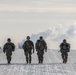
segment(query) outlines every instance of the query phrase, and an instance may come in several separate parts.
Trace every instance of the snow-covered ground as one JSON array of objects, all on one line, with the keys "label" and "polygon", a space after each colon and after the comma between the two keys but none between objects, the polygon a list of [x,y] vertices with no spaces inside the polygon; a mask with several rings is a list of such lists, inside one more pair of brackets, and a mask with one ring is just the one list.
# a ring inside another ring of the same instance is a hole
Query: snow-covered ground
[{"label": "snow-covered ground", "polygon": [[12,63],[11,65],[10,65],[5,64],[7,63],[6,57],[4,53],[0,53],[0,75],[76,75],[76,63],[75,65],[76,61],[76,57],[75,59],[76,55],[76,51],[74,50],[73,50],[69,53],[69,57],[68,62],[67,64],[62,64],[61,54],[57,51],[59,50],[49,50],[47,51],[49,52],[45,53],[44,58],[44,64],[38,64],[38,59],[37,58],[36,51],[32,56],[32,64],[30,65],[28,64],[27,66],[25,59],[24,52],[21,48],[20,50],[17,50],[13,53],[12,58],[11,64]]}]

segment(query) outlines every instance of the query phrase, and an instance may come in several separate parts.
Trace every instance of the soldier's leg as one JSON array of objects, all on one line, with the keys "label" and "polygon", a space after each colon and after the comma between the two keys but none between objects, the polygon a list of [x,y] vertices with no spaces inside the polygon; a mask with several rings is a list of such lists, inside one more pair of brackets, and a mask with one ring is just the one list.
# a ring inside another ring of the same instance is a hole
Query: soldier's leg
[{"label": "soldier's leg", "polygon": [[10,52],[11,53],[6,53],[8,64],[10,64],[11,60],[12,53]]},{"label": "soldier's leg", "polygon": [[41,63],[43,63],[43,55],[41,55]]},{"label": "soldier's leg", "polygon": [[40,64],[40,55],[38,55],[38,61]]},{"label": "soldier's leg", "polygon": [[40,59],[40,55],[38,55],[38,59],[39,63],[41,62]]},{"label": "soldier's leg", "polygon": [[31,53],[29,53],[29,63],[31,63]]},{"label": "soldier's leg", "polygon": [[41,53],[37,52],[38,57],[38,61],[40,64],[40,54]]},{"label": "soldier's leg", "polygon": [[68,57],[68,53],[66,51],[65,56],[65,63],[67,63]]},{"label": "soldier's leg", "polygon": [[10,65],[11,60],[11,56],[7,56],[8,65],[9,63]]},{"label": "soldier's leg", "polygon": [[62,53],[63,64],[65,61],[65,55],[66,54]]},{"label": "soldier's leg", "polygon": [[39,58],[40,64],[42,61],[42,56],[40,54]]},{"label": "soldier's leg", "polygon": [[43,54],[44,56],[44,51],[43,49],[41,56],[41,63],[43,63],[43,58],[44,60]]},{"label": "soldier's leg", "polygon": [[42,55],[40,53],[39,58],[40,63],[42,63]]},{"label": "soldier's leg", "polygon": [[43,62],[43,51],[41,51],[40,58],[42,64]]},{"label": "soldier's leg", "polygon": [[28,62],[28,52],[25,53],[26,59],[27,64]]}]

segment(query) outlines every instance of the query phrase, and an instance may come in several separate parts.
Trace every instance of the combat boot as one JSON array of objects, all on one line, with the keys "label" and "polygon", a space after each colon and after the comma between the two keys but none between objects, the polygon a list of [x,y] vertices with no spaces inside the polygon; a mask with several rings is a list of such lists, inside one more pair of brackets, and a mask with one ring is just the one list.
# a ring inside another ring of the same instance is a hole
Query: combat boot
[{"label": "combat boot", "polygon": [[8,61],[8,64],[10,64],[10,61]]}]

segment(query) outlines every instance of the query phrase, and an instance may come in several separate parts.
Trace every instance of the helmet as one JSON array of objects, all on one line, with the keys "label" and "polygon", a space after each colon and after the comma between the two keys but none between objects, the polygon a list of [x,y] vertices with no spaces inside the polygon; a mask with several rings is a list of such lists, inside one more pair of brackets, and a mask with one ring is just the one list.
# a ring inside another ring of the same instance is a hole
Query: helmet
[{"label": "helmet", "polygon": [[64,39],[63,42],[66,42],[66,39]]},{"label": "helmet", "polygon": [[43,39],[42,35],[41,37],[40,35],[40,39]]},{"label": "helmet", "polygon": [[27,39],[30,39],[30,36],[27,36]]},{"label": "helmet", "polygon": [[7,41],[11,41],[10,37],[9,39],[8,37]]}]

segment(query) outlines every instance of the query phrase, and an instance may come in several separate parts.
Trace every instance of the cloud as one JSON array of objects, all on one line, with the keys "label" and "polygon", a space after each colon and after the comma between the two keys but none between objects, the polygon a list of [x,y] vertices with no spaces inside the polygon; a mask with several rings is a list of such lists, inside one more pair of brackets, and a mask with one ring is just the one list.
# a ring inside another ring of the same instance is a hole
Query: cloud
[{"label": "cloud", "polygon": [[[75,44],[76,44],[75,40],[76,38],[76,25],[74,23],[68,26],[67,24],[67,26],[65,25],[60,25],[62,24],[51,26],[51,28],[45,29],[47,30],[40,31],[36,33],[36,32],[30,36],[32,41],[35,43],[33,44],[35,44],[37,40],[38,40],[40,36],[44,36],[43,37],[45,40],[48,46],[48,49],[52,49],[50,48],[55,49],[59,48],[59,46],[62,40],[65,39],[66,39],[72,44],[72,48],[76,48]],[[26,39],[23,39],[22,42],[19,43],[19,47],[22,48],[22,46]]]},{"label": "cloud", "polygon": [[[71,42],[74,41],[75,41],[76,33],[76,25],[64,26],[60,24],[58,25],[56,25],[46,30],[38,32],[39,33],[33,34],[30,36],[32,41],[35,43],[39,38],[40,36],[44,36],[42,37],[46,40],[48,47],[49,48],[58,48],[60,43],[61,43],[61,40],[66,39],[70,40]],[[23,44],[25,40],[25,39],[23,40],[22,41],[19,45],[21,48]],[[50,47],[51,44],[52,47]],[[74,39],[73,40],[73,38],[74,38]],[[75,42],[74,43],[75,45]],[[73,47],[73,46],[72,45],[72,47]],[[75,47],[75,46],[74,45],[74,47]]]},{"label": "cloud", "polygon": [[73,5],[76,1],[76,0],[0,0],[0,3],[17,3],[22,4],[28,2],[32,2],[30,3],[35,2],[48,2],[61,3],[73,3]]},{"label": "cloud", "polygon": [[57,12],[62,13],[75,13],[76,11],[76,6],[71,5],[73,6],[66,5],[65,6],[63,5],[57,5],[59,4],[54,5],[56,4],[52,5],[49,3],[44,4],[38,3],[37,4],[33,3],[35,4],[30,4],[26,5],[28,4],[24,5],[20,5],[6,4],[0,4],[0,12],[4,12],[2,11],[6,12],[4,11],[13,12],[26,12],[24,13],[31,12],[42,13],[46,12],[44,13],[51,12],[56,12],[59,13]]},{"label": "cloud", "polygon": [[68,36],[76,35],[75,31],[76,33],[76,27],[75,26],[71,26],[71,28],[70,26],[67,32]]},{"label": "cloud", "polygon": [[45,31],[37,33],[38,34],[34,34],[31,36],[32,40],[36,41],[41,35],[42,37],[43,35],[44,39],[48,39],[49,37],[49,40],[54,41],[59,41],[65,38],[68,39],[74,36],[76,36],[76,32],[75,34],[76,30],[76,26],[74,25],[73,25],[66,27],[64,26],[63,28],[63,25],[57,25],[55,26],[54,26],[51,28]]}]

